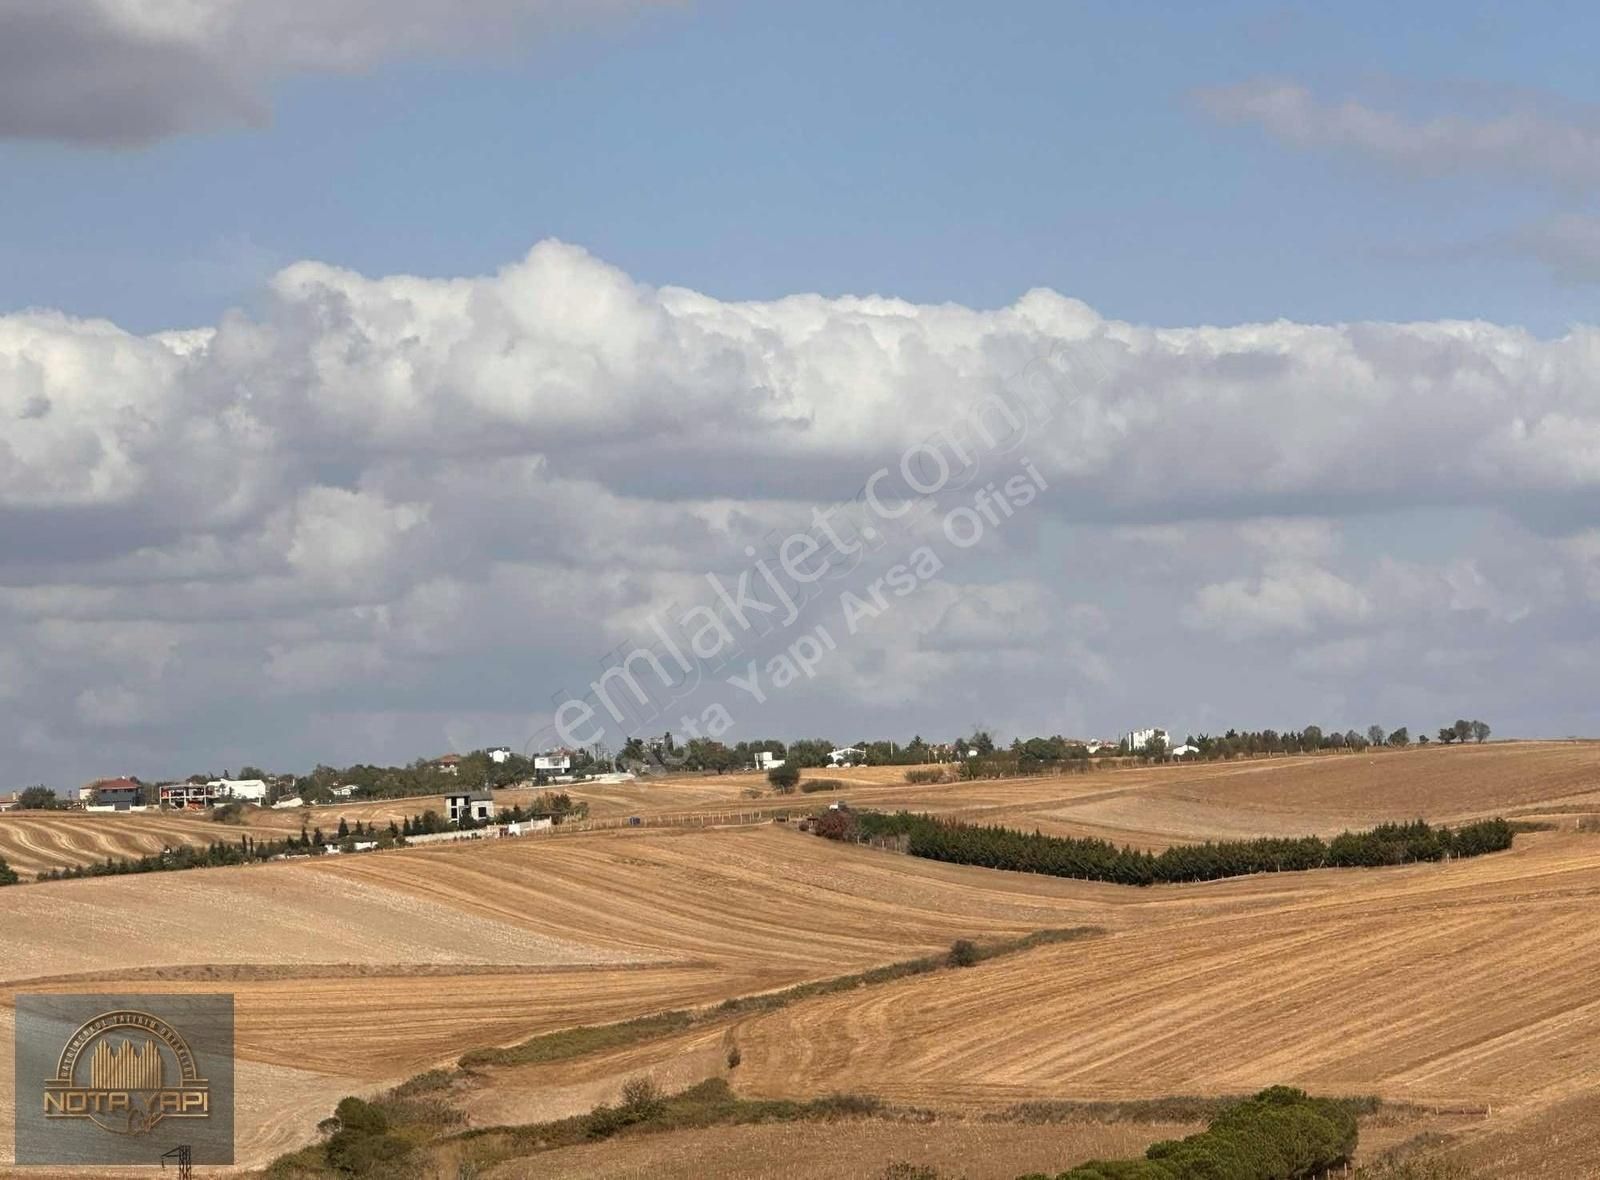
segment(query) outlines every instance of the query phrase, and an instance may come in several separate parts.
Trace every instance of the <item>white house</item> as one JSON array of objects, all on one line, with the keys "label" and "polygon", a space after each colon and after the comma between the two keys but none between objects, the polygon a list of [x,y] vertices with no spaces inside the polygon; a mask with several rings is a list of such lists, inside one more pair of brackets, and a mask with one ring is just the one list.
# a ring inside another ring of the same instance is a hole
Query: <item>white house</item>
[{"label": "white house", "polygon": [[860,748],[851,747],[832,750],[828,755],[829,765],[834,767],[856,765],[863,759],[864,753]]},{"label": "white house", "polygon": [[238,780],[219,779],[210,781],[207,785],[218,795],[237,800],[261,803],[265,801],[268,786],[262,779]]},{"label": "white house", "polygon": [[565,752],[554,752],[535,756],[534,761],[534,767],[536,771],[564,773],[571,769],[571,755]]},{"label": "white house", "polygon": [[1169,753],[1176,758],[1181,758],[1193,756],[1199,754],[1200,750],[1198,746],[1186,743],[1170,750]]},{"label": "white house", "polygon": [[1130,731],[1124,737],[1130,752],[1136,752],[1142,750],[1154,739],[1159,738],[1165,742],[1168,733],[1159,727]]},{"label": "white house", "polygon": [[503,764],[509,760],[512,755],[512,751],[508,748],[501,747],[488,750],[488,754],[492,761],[497,764]]},{"label": "white house", "polygon": [[764,771],[783,766],[785,760],[777,756],[773,751],[758,751],[754,754],[756,770]]}]

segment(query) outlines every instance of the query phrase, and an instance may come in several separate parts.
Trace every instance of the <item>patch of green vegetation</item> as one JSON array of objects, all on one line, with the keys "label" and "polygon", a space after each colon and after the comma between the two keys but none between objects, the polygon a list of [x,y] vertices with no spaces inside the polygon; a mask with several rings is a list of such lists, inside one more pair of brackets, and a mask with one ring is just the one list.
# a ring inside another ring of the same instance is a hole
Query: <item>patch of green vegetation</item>
[{"label": "patch of green vegetation", "polygon": [[[1206,1130],[1181,1140],[1164,1140],[1151,1145],[1142,1159],[1094,1160],[1057,1174],[1056,1180],[1221,1180],[1224,1176],[1252,1180],[1302,1180],[1347,1165],[1358,1141],[1357,1116],[1349,1100],[1314,1098],[1297,1089],[1275,1085],[1245,1100],[1232,1102],[1212,1118]],[[1047,1180],[1038,1172],[1022,1180]]]},{"label": "patch of green vegetation", "polygon": [[806,1121],[821,1122],[861,1118],[928,1119],[927,1112],[893,1110],[871,1095],[838,1094],[805,1101],[743,1098],[736,1096],[723,1078],[711,1078],[676,1094],[662,1095],[652,1084],[636,1078],[625,1086],[621,1103],[614,1106],[603,1104],[584,1115],[528,1125],[476,1128],[448,1136],[442,1143],[468,1146],[467,1157],[479,1167],[542,1152],[627,1134],[643,1134],[750,1124]]},{"label": "patch of green vegetation", "polygon": [[684,1031],[697,1023],[697,1014],[691,1011],[671,1010],[613,1024],[578,1026],[534,1037],[515,1046],[476,1050],[463,1055],[459,1064],[464,1069],[535,1064],[566,1060],[600,1051],[622,1047]]},{"label": "patch of green vegetation", "polygon": [[[1241,1100],[1236,1097],[1166,1096],[1147,1099],[1113,1100],[1039,1100],[1020,1103],[982,1116],[982,1121],[1034,1124],[1094,1123],[1206,1123]],[[1348,1111],[1355,1118],[1366,1118],[1381,1112],[1410,1112],[1416,1110],[1407,1104],[1387,1103],[1374,1095],[1322,1100]]]}]

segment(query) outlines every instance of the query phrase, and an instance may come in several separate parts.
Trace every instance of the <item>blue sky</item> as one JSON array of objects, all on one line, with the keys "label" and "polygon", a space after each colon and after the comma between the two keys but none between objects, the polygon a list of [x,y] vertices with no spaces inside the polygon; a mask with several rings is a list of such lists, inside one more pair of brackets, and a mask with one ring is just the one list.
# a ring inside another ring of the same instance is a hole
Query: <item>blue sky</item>
[{"label": "blue sky", "polygon": [[[17,0],[0,18],[0,711],[1,788],[92,777],[396,761],[480,746],[547,742],[554,710],[650,633],[651,615],[692,603],[770,546],[985,400],[1040,378],[1064,400],[1025,440],[1046,491],[972,550],[905,529],[894,544],[942,546],[947,565],[770,707],[754,709],[714,671],[652,713],[650,733],[727,702],[741,736],[1112,734],[1131,728],[1436,726],[1482,716],[1502,735],[1595,733],[1591,688],[1600,670],[1600,210],[1600,99],[1589,53],[1600,17],[1580,5],[758,4],[582,0]],[[907,553],[888,546],[840,575],[855,593]],[[941,514],[967,510],[976,484],[929,496]],[[765,661],[790,640],[780,631],[737,653]]]},{"label": "blue sky", "polygon": [[502,56],[381,63],[359,76],[293,76],[270,83],[271,125],[208,131],[133,149],[21,142],[0,147],[10,231],[0,238],[0,309],[47,305],[145,330],[212,322],[282,264],[309,257],[371,273],[466,274],[491,271],[546,236],[577,242],[645,282],[691,286],[726,299],[769,298],[793,291],[891,293],[910,299],[999,307],[1033,286],[1051,286],[1116,317],[1161,324],[1479,317],[1555,332],[1591,313],[1592,294],[1495,245],[1507,229],[1563,204],[1513,184],[1398,177],[1358,160],[1285,150],[1252,128],[1220,125],[1195,106],[1193,91],[1261,77],[1291,77],[1339,96],[1355,88],[1448,85],[1544,89],[1580,104],[1600,98],[1584,48],[1597,17],[1579,5],[1546,9],[1538,21],[1500,4],[1384,5],[870,4],[740,5],[709,0],[612,21]]}]

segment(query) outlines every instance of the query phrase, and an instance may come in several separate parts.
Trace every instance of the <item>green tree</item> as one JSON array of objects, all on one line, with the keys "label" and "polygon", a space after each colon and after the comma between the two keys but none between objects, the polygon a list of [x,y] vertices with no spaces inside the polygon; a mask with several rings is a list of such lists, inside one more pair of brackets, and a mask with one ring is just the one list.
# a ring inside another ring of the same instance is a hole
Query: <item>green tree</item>
[{"label": "green tree", "polygon": [[1367,729],[1367,738],[1370,744],[1374,746],[1380,746],[1384,745],[1386,741],[1386,737],[1384,729],[1380,725],[1374,724]]},{"label": "green tree", "polygon": [[783,764],[775,767],[768,771],[768,780],[775,790],[783,794],[788,794],[793,792],[799,783],[801,776],[801,768],[797,765],[787,761]]},{"label": "green tree", "polygon": [[1389,736],[1388,741],[1391,746],[1398,748],[1404,748],[1410,744],[1410,737],[1408,727],[1402,726],[1393,731]]},{"label": "green tree", "polygon": [[1473,723],[1465,719],[1457,719],[1451,727],[1456,741],[1464,743],[1473,735]]},{"label": "green tree", "polygon": [[43,785],[36,785],[24,789],[18,796],[17,807],[22,810],[45,809],[56,809],[62,806],[62,802],[53,790]]},{"label": "green tree", "polygon": [[1487,740],[1491,732],[1490,726],[1480,720],[1473,720],[1470,724],[1471,735],[1474,741],[1480,744]]}]

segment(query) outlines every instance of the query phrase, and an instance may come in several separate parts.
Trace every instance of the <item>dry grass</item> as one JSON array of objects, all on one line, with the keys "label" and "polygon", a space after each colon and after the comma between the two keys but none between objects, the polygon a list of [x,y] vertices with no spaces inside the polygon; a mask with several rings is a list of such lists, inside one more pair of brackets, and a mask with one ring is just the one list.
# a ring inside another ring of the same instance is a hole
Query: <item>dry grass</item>
[{"label": "dry grass", "polygon": [[0,856],[29,881],[39,871],[125,857],[134,858],[160,852],[165,846],[204,845],[219,839],[238,839],[240,828],[212,822],[198,814],[148,812],[119,814],[106,813],[28,811],[0,813]]},{"label": "dry grass", "polygon": [[[672,1090],[724,1073],[744,1095],[801,1097],[849,1089],[903,1104],[982,1113],[1026,1101],[1243,1093],[1273,1081],[1495,1113],[1461,1132],[1494,1176],[1578,1175],[1537,1169],[1600,1132],[1563,1132],[1600,1068],[1592,979],[1600,938],[1593,916],[1600,842],[1571,830],[1520,835],[1515,851],[1458,864],[1287,875],[1140,891],[946,865],[836,844],[773,828],[607,833],[17,888],[0,895],[0,945],[8,948],[0,1023],[0,1109],[10,1104],[10,997],[20,990],[229,990],[237,995],[241,1087],[240,1158],[251,1163],[303,1142],[340,1094],[387,1085],[475,1048],[514,1044],[545,1032],[701,1005],[945,950],[954,938],[1012,938],[1043,927],[1102,926],[1107,937],[797,1002],[779,1010],[556,1062],[488,1069],[454,1096],[472,1126],[527,1122],[578,1113],[615,1097],[621,1079],[644,1072]],[[841,794],[857,805],[922,807],[1027,827],[1046,814],[1099,833],[1125,828],[1152,844],[1232,832],[1317,831],[1421,814],[1433,821],[1600,802],[1600,745],[1536,744],[1117,771],[1054,779],[916,786],[866,771]],[[541,1175],[687,1175],[690,1159],[712,1161],[701,1174],[759,1175],[763,1160],[843,1176],[899,1158],[1006,1176],[1125,1145],[1078,1147],[1067,1137],[1040,1160],[1027,1141],[1089,1133],[1078,1126],[1018,1129],[977,1119],[917,1128],[864,1125],[854,1146],[802,1142],[814,1128],[738,1128],[609,1143],[540,1159]],[[740,795],[750,775],[609,788],[609,806],[662,814]],[[96,834],[141,816],[63,817]],[[0,1156],[12,1133],[9,1109],[0,1110]],[[727,1074],[730,1036],[743,1062]]]}]

